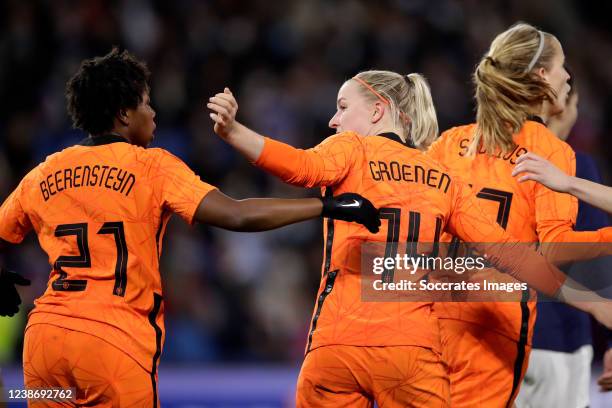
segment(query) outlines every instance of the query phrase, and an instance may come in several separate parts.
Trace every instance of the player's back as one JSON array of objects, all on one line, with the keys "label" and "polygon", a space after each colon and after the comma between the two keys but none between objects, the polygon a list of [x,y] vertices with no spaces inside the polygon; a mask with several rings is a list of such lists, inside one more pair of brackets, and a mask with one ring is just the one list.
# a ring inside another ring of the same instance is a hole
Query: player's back
[{"label": "player's back", "polygon": [[[483,150],[472,156],[468,155],[468,150],[474,135],[475,124],[456,127],[444,132],[430,148],[427,154],[443,164],[451,173],[461,175],[471,186],[484,212],[492,222],[496,222],[514,237],[524,242],[553,241],[561,228],[571,229],[575,221],[577,209],[577,203],[574,197],[552,192],[533,182],[519,183],[511,174],[518,157],[527,152],[534,152],[552,161],[567,172],[573,174],[575,170],[575,158],[573,150],[564,142],[555,137],[544,125],[534,121],[527,121],[519,133],[514,136],[515,147],[509,153],[493,155],[485,154]],[[516,340],[526,337],[524,321],[528,320],[530,328],[535,320],[535,303],[530,301],[528,309],[516,303],[509,302],[499,303],[444,304],[436,306],[436,312],[442,317],[462,320],[483,324],[486,316],[486,326],[512,339]]]},{"label": "player's back", "polygon": [[86,139],[85,144],[71,147],[50,156],[26,176],[2,210],[13,214],[24,224],[23,231],[16,231],[12,241],[19,242],[30,226],[36,231],[41,246],[48,255],[52,268],[46,292],[36,301],[27,326],[41,323],[51,324],[96,335],[125,351],[147,370],[152,370],[152,356],[160,351],[163,340],[163,312],[161,279],[159,271],[159,256],[164,229],[171,213],[175,212],[191,223],[196,207],[206,191],[198,177],[180,160],[161,149],[145,149],[130,144],[120,137],[112,136]]},{"label": "player's back", "polygon": [[[408,302],[394,296],[391,290],[376,301],[368,300],[363,284],[371,273],[371,265],[362,265],[362,244],[379,243],[380,255],[391,257],[411,251],[417,242],[432,243],[438,240],[451,212],[452,204],[453,182],[442,166],[419,151],[406,145],[394,133],[364,137],[354,134],[339,134],[345,147],[335,149],[330,147],[330,156],[351,155],[350,169],[340,183],[326,188],[333,190],[334,195],[352,191],[364,195],[379,209],[383,224],[380,232],[373,236],[364,228],[352,223],[328,221],[325,232],[326,244],[319,298],[315,308],[309,341],[309,348],[332,344],[372,346],[415,345],[439,349],[437,321],[431,312],[431,302]],[[399,271],[392,271],[390,276],[380,276],[384,281],[399,281]]]},{"label": "player's back", "polygon": [[570,227],[575,219],[577,208],[576,199],[566,195],[550,192],[554,196],[551,200],[555,205],[536,211],[536,195],[544,190],[534,182],[520,183],[510,175],[519,156],[529,151],[549,159],[560,165],[567,172],[575,173],[575,155],[570,146],[556,137],[543,125],[534,121],[527,121],[519,133],[514,137],[515,145],[512,151],[505,154],[487,155],[482,149],[473,157],[468,156],[468,148],[473,138],[475,124],[456,127],[444,132],[427,153],[455,173],[463,175],[481,200],[482,208],[493,215],[500,225],[515,237],[526,242],[538,242],[538,222],[553,220],[564,220]]}]

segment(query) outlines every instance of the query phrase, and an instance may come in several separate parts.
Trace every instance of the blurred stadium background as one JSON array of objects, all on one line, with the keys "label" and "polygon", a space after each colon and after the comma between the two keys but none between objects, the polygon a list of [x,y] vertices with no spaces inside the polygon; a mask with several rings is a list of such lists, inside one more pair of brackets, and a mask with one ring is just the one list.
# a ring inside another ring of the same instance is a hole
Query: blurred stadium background
[{"label": "blurred stadium background", "polygon": [[[51,153],[78,142],[84,135],[72,129],[65,111],[64,84],[82,59],[107,53],[113,44],[126,48],[147,61],[152,73],[152,103],[157,112],[156,146],[166,148],[186,161],[203,178],[233,197],[316,195],[316,191],[307,192],[280,184],[240,158],[214,136],[204,100],[229,85],[240,101],[239,119],[255,129],[301,147],[310,147],[333,132],[326,126],[335,109],[336,91],[343,81],[359,71],[372,68],[424,73],[430,81],[442,130],[473,120],[470,74],[495,34],[521,19],[553,33],[561,40],[580,92],[579,119],[569,141],[575,149],[592,154],[600,163],[607,185],[612,157],[612,54],[611,3],[562,0],[479,1],[437,0],[341,1],[309,0],[127,1],[7,0],[0,2],[0,200],[4,199],[28,171]],[[319,279],[322,250],[321,223],[315,220],[269,233],[239,234],[201,226],[190,228],[175,219],[165,237],[162,271],[165,282],[167,336],[160,371],[160,394],[163,406],[250,407],[290,406]],[[45,288],[49,267],[33,236],[23,245],[3,256],[2,263],[25,274],[35,282],[22,292],[26,308],[16,319],[0,319],[0,365],[7,386],[21,381],[20,363],[23,327],[32,302]],[[593,407],[612,406],[612,397],[599,394],[593,386]],[[604,342],[600,334],[595,361],[600,361]]]}]

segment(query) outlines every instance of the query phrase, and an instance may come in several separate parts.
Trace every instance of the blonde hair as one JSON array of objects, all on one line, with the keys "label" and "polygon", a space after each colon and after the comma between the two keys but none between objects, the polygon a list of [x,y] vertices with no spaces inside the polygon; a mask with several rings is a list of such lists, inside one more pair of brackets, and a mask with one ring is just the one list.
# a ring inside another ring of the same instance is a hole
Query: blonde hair
[{"label": "blonde hair", "polygon": [[519,132],[534,106],[547,100],[554,101],[556,94],[549,84],[533,70],[540,68],[550,69],[551,62],[556,52],[554,36],[525,23],[518,23],[496,37],[493,41],[487,54],[482,58],[475,71],[473,78],[476,89],[475,95],[477,106],[476,127],[473,140],[469,148],[469,155],[479,151],[494,154],[500,151],[505,153],[513,149],[515,145],[513,135]]},{"label": "blonde hair", "polygon": [[405,143],[409,139],[418,149],[426,149],[436,138],[438,134],[438,125],[437,118],[431,95],[430,89],[426,80],[421,74],[415,73],[404,76],[394,72],[378,70],[362,71],[354,77],[360,82],[364,81],[365,85],[361,87],[363,96],[371,100],[382,99],[387,101],[396,128],[401,129],[400,136]]}]

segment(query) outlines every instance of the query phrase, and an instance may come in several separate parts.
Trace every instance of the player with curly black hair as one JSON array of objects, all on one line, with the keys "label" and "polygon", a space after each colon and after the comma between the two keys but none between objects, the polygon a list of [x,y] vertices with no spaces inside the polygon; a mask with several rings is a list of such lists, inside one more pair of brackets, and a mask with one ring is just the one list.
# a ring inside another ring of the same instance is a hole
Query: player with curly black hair
[{"label": "player with curly black hair", "polygon": [[[166,225],[173,212],[189,223],[199,222],[235,231],[262,231],[321,216],[364,223],[371,231],[378,231],[379,222],[376,209],[363,197],[349,193],[336,197],[296,199],[256,199],[234,200],[203,181],[182,161],[163,149],[147,147],[153,138],[155,113],[150,104],[147,66],[127,52],[113,49],[108,55],[84,61],[67,86],[68,110],[75,126],[90,134],[79,144],[54,154],[27,174],[0,208],[0,242],[20,243],[31,229],[35,230],[42,248],[47,252],[52,268],[46,292],[36,300],[26,328],[23,358],[25,382],[27,388],[75,388],[74,402],[79,406],[158,406],[157,387],[157,368],[164,338],[163,301],[159,262]],[[14,284],[22,282],[12,274],[3,272],[9,292],[14,295]],[[11,296],[8,311],[14,313],[19,296]],[[46,407],[47,400],[30,403]]]},{"label": "player with curly black hair", "polygon": [[[75,127],[83,130],[92,135],[98,135],[111,131],[115,125],[115,119],[119,119],[120,124],[125,125],[123,117],[128,109],[136,110],[143,101],[143,96],[149,92],[148,82],[150,74],[147,66],[126,51],[121,51],[117,48],[113,48],[111,52],[103,57],[99,57],[84,61],[77,72],[69,81],[66,86],[67,108]],[[142,129],[151,136],[153,129]],[[148,143],[143,142],[134,144],[145,147]]]}]

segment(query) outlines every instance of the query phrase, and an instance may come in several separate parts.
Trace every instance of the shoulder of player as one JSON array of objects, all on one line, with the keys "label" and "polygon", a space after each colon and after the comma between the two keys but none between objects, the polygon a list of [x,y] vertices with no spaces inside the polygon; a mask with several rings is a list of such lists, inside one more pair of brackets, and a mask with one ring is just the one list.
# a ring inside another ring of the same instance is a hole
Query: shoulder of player
[{"label": "shoulder of player", "polygon": [[65,162],[67,158],[71,156],[77,150],[78,146],[70,146],[58,152],[53,153],[49,155],[40,163],[29,172],[23,179],[36,178],[37,176],[41,176],[46,173],[45,171],[47,168],[55,166],[59,162]]},{"label": "shoulder of player", "polygon": [[135,147],[139,150],[136,153],[137,155],[142,157],[146,160],[159,161],[171,159],[170,160],[182,160],[178,157],[169,151],[165,149],[157,147],[155,148],[149,148]]},{"label": "shoulder of player", "polygon": [[439,161],[445,165],[448,159],[455,160],[458,149],[467,150],[470,141],[472,137],[475,124],[456,126],[445,131],[430,145],[426,151],[426,155]]},{"label": "shoulder of player", "polygon": [[162,169],[176,169],[171,171],[182,169],[187,169],[189,166],[179,157],[167,150],[162,148],[143,148],[142,155],[142,160],[149,172],[153,172],[153,174]]},{"label": "shoulder of player", "polygon": [[532,121],[526,121],[516,140],[517,144],[523,144],[528,150],[545,157],[549,156],[558,151],[562,151],[568,154],[574,155],[574,151],[568,143],[560,139],[544,125],[538,122]]},{"label": "shoulder of player", "polygon": [[40,181],[47,177],[49,171],[47,170],[50,166],[54,166],[57,162],[61,162],[65,160],[65,157],[73,147],[68,148],[61,150],[63,151],[53,153],[47,156],[44,161],[41,162],[33,168],[26,173],[22,178],[20,184],[20,188],[27,190],[29,187],[38,185]]},{"label": "shoulder of player", "polygon": [[519,133],[516,135],[518,139],[524,139],[525,143],[536,143],[542,140],[555,140],[560,141],[545,125],[539,122],[527,120],[523,125]]},{"label": "shoulder of player", "polygon": [[437,170],[443,173],[447,173],[451,176],[453,175],[449,173],[449,168],[445,164],[441,163],[437,158],[432,157],[425,152],[415,149],[410,149],[411,157],[411,161],[425,167]]},{"label": "shoulder of player", "polygon": [[364,137],[352,131],[346,131],[344,132],[337,133],[326,138],[323,142],[345,142],[343,141],[350,142],[360,142]]},{"label": "shoulder of player", "polygon": [[364,137],[354,132],[350,131],[346,131],[332,135],[323,140],[317,147],[321,147],[337,149],[348,150],[354,151],[356,149],[362,148],[364,141]]}]

